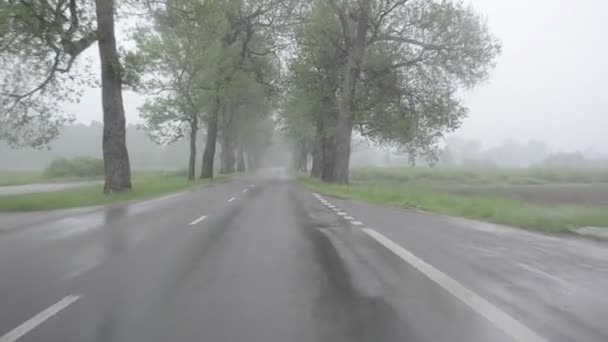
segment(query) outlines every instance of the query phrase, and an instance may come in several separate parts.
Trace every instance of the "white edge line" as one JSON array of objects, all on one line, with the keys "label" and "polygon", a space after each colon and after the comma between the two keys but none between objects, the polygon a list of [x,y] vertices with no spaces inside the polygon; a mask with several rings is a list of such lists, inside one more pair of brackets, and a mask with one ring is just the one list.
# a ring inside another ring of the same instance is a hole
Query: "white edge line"
[{"label": "white edge line", "polygon": [[344,219],[351,221],[355,219],[354,218],[350,216],[344,216]]},{"label": "white edge line", "polygon": [[509,336],[513,338],[517,341],[534,342],[547,342],[547,340],[482,297],[478,295],[447,275],[432,266],[383,235],[372,229],[368,228],[362,228],[364,232],[429,278],[455,297],[470,307],[479,314],[494,324]]},{"label": "white edge line", "polygon": [[232,202],[237,198],[233,197],[231,198],[226,202]]},{"label": "white edge line", "polygon": [[359,226],[362,226],[363,224],[362,222],[358,221],[352,221],[351,224]]},{"label": "white edge line", "polygon": [[189,225],[195,225],[199,223],[204,220],[207,216],[204,215],[195,220],[190,223]]},{"label": "white edge line", "polygon": [[61,300],[28,320],[0,338],[0,342],[14,342],[28,333],[44,322],[81,298],[81,295],[69,295]]},{"label": "white edge line", "polygon": [[339,211],[336,213],[340,216],[347,216],[347,214],[348,213]]}]

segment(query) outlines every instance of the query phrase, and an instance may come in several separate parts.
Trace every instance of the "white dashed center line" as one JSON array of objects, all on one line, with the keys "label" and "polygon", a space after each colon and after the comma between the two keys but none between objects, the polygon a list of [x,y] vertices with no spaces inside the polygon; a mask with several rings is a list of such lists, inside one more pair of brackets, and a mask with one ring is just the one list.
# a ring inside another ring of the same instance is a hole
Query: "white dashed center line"
[{"label": "white dashed center line", "polygon": [[68,295],[60,301],[39,313],[0,338],[0,342],[14,342],[28,333],[44,322],[81,298],[79,295]]},{"label": "white dashed center line", "polygon": [[203,221],[207,216],[204,215],[200,217],[190,223],[189,225],[195,225]]},{"label": "white dashed center line", "polygon": [[[547,342],[547,340],[484,298],[478,295],[450,277],[383,235],[374,230],[369,228],[361,227],[362,231],[412,266],[431,280],[436,283],[449,293],[460,300],[482,316],[502,330],[516,341],[535,342]],[[355,219],[318,196],[316,193],[315,196],[328,207],[355,226],[363,226],[363,223],[359,221],[353,221]]]},{"label": "white dashed center line", "polygon": [[248,189],[245,189],[241,192],[245,193],[248,192]]},{"label": "white dashed center line", "polygon": [[233,197],[231,198],[226,202],[232,202],[237,198]]}]

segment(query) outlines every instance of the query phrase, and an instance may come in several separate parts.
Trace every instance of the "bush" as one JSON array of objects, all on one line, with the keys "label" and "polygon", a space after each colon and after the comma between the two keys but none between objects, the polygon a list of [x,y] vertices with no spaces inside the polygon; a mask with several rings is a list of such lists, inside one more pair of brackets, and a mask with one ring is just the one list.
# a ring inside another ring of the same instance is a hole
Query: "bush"
[{"label": "bush", "polygon": [[63,158],[58,158],[52,161],[45,169],[43,175],[48,178],[73,177],[89,177],[102,176],[104,173],[104,167],[103,160],[101,159],[89,157],[76,157],[71,159]]}]

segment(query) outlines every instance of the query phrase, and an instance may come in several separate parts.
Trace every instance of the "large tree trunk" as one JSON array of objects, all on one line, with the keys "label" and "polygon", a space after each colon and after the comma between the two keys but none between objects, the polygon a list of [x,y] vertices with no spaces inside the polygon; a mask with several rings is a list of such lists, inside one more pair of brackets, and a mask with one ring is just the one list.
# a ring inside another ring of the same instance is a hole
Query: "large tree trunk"
[{"label": "large tree trunk", "polygon": [[316,178],[321,178],[322,164],[322,149],[321,140],[319,132],[317,132],[315,139],[312,155],[311,177]]},{"label": "large tree trunk", "polygon": [[326,95],[321,101],[321,119],[320,121],[322,129],[320,140],[321,165],[320,169],[321,173],[321,179],[326,182],[334,182],[334,173],[336,156],[335,155],[336,151],[335,148],[337,117],[338,115],[332,98]]},{"label": "large tree trunk", "polygon": [[298,170],[305,173],[308,171],[308,150],[305,146],[301,146],[299,149],[299,163],[298,161],[299,168]]},{"label": "large tree trunk", "polygon": [[114,28],[114,0],[95,0],[98,30],[98,43],[101,65],[102,99],[104,125],[103,134],[103,151],[105,178],[104,193],[120,192],[131,189],[131,177],[129,157],[126,145],[126,132],[122,93],[121,67],[118,58]]},{"label": "large tree trunk", "polygon": [[250,150],[250,151],[247,152],[247,157],[246,155],[247,161],[247,165],[249,170],[251,171],[257,169],[258,165],[257,164],[257,158],[255,153]]},{"label": "large tree trunk", "polygon": [[333,174],[329,177],[328,181],[334,183],[347,184],[349,180],[349,163],[351,150],[350,147],[352,134],[353,120],[349,115],[344,117],[339,117],[335,133],[335,140],[333,156],[334,156]]},{"label": "large tree trunk", "polygon": [[308,160],[308,150],[306,145],[304,142],[298,141],[295,146],[294,161],[296,171],[301,172],[307,172]]},{"label": "large tree trunk", "polygon": [[216,95],[215,103],[208,121],[207,124],[207,128],[206,143],[203,155],[201,175],[200,178],[202,179],[206,178],[210,179],[213,178],[214,168],[214,161],[216,149],[217,134],[218,128],[218,114],[220,106],[220,101],[219,96]]},{"label": "large tree trunk", "polygon": [[246,170],[245,158],[245,154],[241,145],[238,149],[237,152],[237,171],[240,172],[245,172]]},{"label": "large tree trunk", "polygon": [[[368,21],[370,6],[370,0],[359,0],[359,13],[356,24],[356,30],[349,49],[342,90],[340,99],[339,112],[336,128],[335,137],[334,155],[335,159],[334,171],[329,181],[342,184],[348,183],[349,179],[349,172],[350,148],[354,118],[353,108],[354,98],[356,91],[356,84],[359,77],[362,59],[365,52],[366,41],[366,37],[368,29]],[[345,37],[349,42],[352,37]]]},{"label": "large tree trunk", "polygon": [[190,151],[188,171],[188,180],[195,180],[196,160],[196,143],[198,127],[198,119],[195,115],[190,122]]},{"label": "large tree trunk", "polygon": [[233,140],[229,132],[225,129],[222,135],[221,144],[221,162],[220,173],[224,174],[233,173],[235,169],[235,152]]},{"label": "large tree trunk", "polygon": [[235,169],[235,145],[234,132],[235,126],[234,118],[235,120],[234,105],[229,101],[223,101],[221,109],[221,137],[220,141],[221,147],[220,173],[225,174],[233,173]]},{"label": "large tree trunk", "polygon": [[312,158],[312,162],[310,175],[311,177],[320,179],[322,175],[322,140],[323,130],[321,116],[321,111],[319,111],[317,118],[315,131],[315,135],[313,145]]}]

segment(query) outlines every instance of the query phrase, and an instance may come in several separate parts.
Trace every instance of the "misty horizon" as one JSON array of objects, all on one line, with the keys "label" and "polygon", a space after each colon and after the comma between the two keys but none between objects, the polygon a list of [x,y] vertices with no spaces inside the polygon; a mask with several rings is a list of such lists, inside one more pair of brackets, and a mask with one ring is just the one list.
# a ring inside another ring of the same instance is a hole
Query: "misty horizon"
[{"label": "misty horizon", "polygon": [[[608,11],[608,2],[597,0],[584,0],[576,3],[550,0],[527,1],[469,0],[474,8],[487,18],[489,29],[502,41],[503,49],[495,69],[487,80],[471,90],[462,91],[463,102],[469,109],[469,114],[458,131],[447,135],[467,139],[479,140],[486,148],[496,147],[511,139],[519,142],[542,141],[551,147],[555,153],[593,150],[601,154],[608,154],[608,143],[604,131],[608,124],[608,115],[604,114],[608,106],[608,99],[596,85],[596,81],[608,75],[608,49],[593,43],[600,41],[607,25],[602,19],[602,15]],[[88,123],[102,118],[99,89],[87,89],[80,103],[66,105],[66,110],[75,115],[77,122]],[[138,108],[144,102],[144,97],[132,92],[124,91],[124,103],[127,123],[140,123]],[[87,52],[93,63],[98,64],[95,48]],[[515,26],[512,18],[517,18]]]}]

